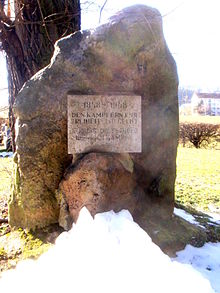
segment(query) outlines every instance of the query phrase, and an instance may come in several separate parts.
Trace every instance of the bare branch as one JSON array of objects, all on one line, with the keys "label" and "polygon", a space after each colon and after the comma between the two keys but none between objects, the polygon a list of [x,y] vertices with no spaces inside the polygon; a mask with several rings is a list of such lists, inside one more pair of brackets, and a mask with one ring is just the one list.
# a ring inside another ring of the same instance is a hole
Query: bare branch
[{"label": "bare branch", "polygon": [[10,17],[9,17],[5,14],[4,7],[0,5],[0,23],[5,24],[3,25],[12,26],[10,25],[14,22],[11,21]]},{"label": "bare branch", "polygon": [[[25,20],[23,21],[19,19],[19,22],[15,24],[17,25],[21,25],[34,24],[39,25],[54,24],[52,23],[56,22],[56,25],[62,24],[64,23],[63,19],[65,15],[65,17],[70,17],[79,16],[79,13],[61,13],[57,14],[57,15],[61,15],[57,17],[52,19],[48,19],[48,18],[52,18],[53,15],[50,15],[44,18],[44,22],[43,20],[36,21],[32,20],[29,21]],[[14,27],[15,25],[13,21],[12,24],[10,27]],[[15,18],[15,22],[17,20],[16,16]],[[56,14],[54,14],[55,17]],[[57,21],[60,20],[60,22]]]},{"label": "bare branch", "polygon": [[181,7],[184,3],[184,1],[182,2],[177,6],[165,14],[161,16],[163,17],[163,18],[168,16],[174,12]]},{"label": "bare branch", "polygon": [[108,0],[105,0],[105,1],[100,10],[99,19],[99,24],[101,21],[102,12]]},{"label": "bare branch", "polygon": [[47,29],[44,18],[43,14],[39,0],[37,0],[37,1],[39,8],[39,9],[41,16],[44,28],[45,28],[45,31],[48,39],[52,44],[52,40],[51,40],[48,32]]},{"label": "bare branch", "polygon": [[196,148],[200,148],[204,141],[208,144],[209,144],[212,138],[216,138],[220,136],[219,129],[219,125],[202,123],[182,123],[180,124],[179,135],[180,139],[184,145],[185,144],[187,140],[188,141],[192,143]]},{"label": "bare branch", "polygon": [[[84,11],[89,9],[92,5],[96,5],[94,6],[99,7],[99,5],[94,1],[87,1],[82,3],[81,1],[81,8],[82,6]],[[86,5],[88,6],[85,6]]]}]

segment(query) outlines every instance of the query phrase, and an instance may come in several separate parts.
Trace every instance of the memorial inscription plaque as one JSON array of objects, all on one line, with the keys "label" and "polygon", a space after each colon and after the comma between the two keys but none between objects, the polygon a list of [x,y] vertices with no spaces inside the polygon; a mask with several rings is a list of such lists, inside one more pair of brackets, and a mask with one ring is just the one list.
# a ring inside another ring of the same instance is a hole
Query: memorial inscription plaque
[{"label": "memorial inscription plaque", "polygon": [[137,153],[141,152],[142,143],[141,134],[141,96],[115,95],[68,95],[68,154],[78,153],[82,153],[90,151],[96,151],[120,153]]}]

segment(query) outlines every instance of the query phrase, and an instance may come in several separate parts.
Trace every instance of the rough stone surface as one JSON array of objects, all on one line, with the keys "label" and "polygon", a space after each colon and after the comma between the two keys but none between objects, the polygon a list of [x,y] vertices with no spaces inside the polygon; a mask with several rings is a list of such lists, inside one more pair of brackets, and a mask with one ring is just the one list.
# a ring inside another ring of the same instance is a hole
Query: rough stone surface
[{"label": "rough stone surface", "polygon": [[125,9],[112,18],[110,22],[98,28],[91,34],[87,32],[78,32],[59,41],[55,47],[55,52],[50,65],[38,73],[29,81],[25,85],[16,99],[15,109],[17,120],[17,143],[16,172],[14,188],[9,205],[9,220],[11,225],[33,228],[40,227],[58,221],[59,207],[55,194],[65,170],[72,158],[74,164],[78,158],[75,154],[71,159],[67,153],[67,95],[78,95],[120,93],[131,95],[138,95],[142,97],[142,153],[130,154],[130,161],[125,160],[125,166],[134,170],[137,185],[144,191],[146,206],[145,211],[150,210],[151,203],[160,203],[154,207],[158,212],[163,205],[167,206],[168,215],[171,215],[174,201],[174,189],[178,127],[178,114],[177,91],[178,82],[175,63],[168,49],[162,33],[162,18],[157,10],[141,5]]},{"label": "rough stone surface", "polygon": [[[123,165],[118,158],[121,155],[111,154],[91,153],[84,156],[79,163],[70,167],[67,171],[60,185],[61,198],[64,198],[69,208],[69,212],[72,219],[76,222],[79,212],[83,206],[86,206],[87,208],[93,216],[97,213],[112,210],[117,212],[121,210],[122,207],[129,210],[133,214],[136,208],[140,193],[137,192],[138,187],[135,178],[134,174],[125,169]],[[60,224],[62,224],[62,214],[60,217]]]}]

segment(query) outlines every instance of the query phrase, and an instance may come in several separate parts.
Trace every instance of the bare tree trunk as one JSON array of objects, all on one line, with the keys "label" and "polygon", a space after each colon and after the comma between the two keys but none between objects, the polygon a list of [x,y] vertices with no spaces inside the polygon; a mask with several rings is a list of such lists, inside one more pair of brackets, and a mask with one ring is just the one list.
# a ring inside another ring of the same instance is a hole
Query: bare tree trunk
[{"label": "bare tree trunk", "polygon": [[[17,94],[25,82],[32,77],[35,73],[48,64],[53,53],[54,45],[56,40],[80,29],[80,0],[14,0],[15,20],[12,21],[10,17],[10,0],[6,1],[0,0],[0,39],[2,49],[6,52],[7,58],[8,77],[9,87],[9,116],[13,139],[13,150],[15,150],[15,140],[14,125],[15,121],[13,113],[13,105]],[[9,4],[7,14],[4,9],[6,4]]]}]

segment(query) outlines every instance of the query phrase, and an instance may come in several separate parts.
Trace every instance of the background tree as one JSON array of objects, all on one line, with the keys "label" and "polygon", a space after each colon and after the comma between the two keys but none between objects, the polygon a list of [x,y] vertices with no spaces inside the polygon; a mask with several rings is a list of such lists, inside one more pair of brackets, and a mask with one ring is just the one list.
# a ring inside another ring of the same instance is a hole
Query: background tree
[{"label": "background tree", "polygon": [[193,97],[194,90],[182,87],[179,87],[178,90],[178,99],[180,107],[181,105],[186,103],[190,103],[191,101],[192,95]]},{"label": "background tree", "polygon": [[179,132],[180,141],[181,141],[184,146],[187,141],[191,142],[196,148],[200,148],[203,143],[209,144],[210,143],[212,138],[216,138],[219,137],[219,125],[214,124],[202,123],[180,123]]},{"label": "background tree", "polygon": [[54,45],[56,40],[80,29],[80,0],[15,0],[11,3],[9,1],[0,0],[0,35],[1,49],[5,51],[8,71],[9,93],[9,112],[10,126],[12,130],[13,142],[13,148],[15,147],[14,138],[14,124],[13,105],[17,94],[25,82],[32,77],[35,73],[48,64],[53,53]]}]

